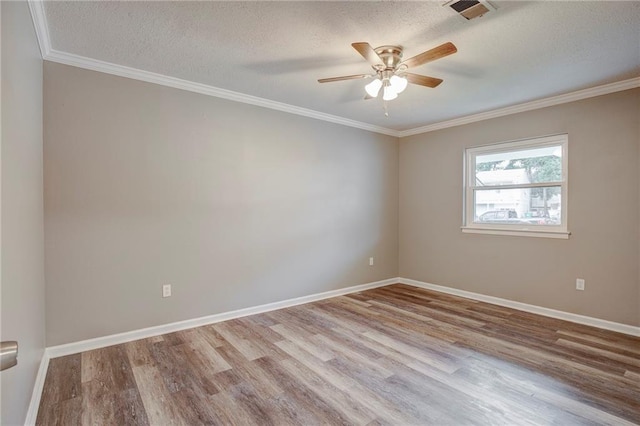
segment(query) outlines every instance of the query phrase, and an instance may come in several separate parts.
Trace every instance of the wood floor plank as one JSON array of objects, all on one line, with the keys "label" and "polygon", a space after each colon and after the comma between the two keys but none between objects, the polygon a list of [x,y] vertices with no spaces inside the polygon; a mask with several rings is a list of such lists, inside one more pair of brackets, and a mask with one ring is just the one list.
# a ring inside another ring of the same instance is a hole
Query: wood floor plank
[{"label": "wood floor plank", "polygon": [[319,334],[312,337],[313,340],[331,349],[338,356],[345,357],[359,364],[370,371],[370,373],[380,376],[382,378],[386,378],[393,375],[393,371],[384,367],[379,361],[379,358],[369,358],[352,349],[347,345],[342,343],[337,339],[330,337],[330,335],[323,334]]},{"label": "wood floor plank", "polygon": [[426,315],[435,320],[457,326],[463,325],[476,328],[484,325],[484,322],[469,318],[460,317],[452,313],[441,311],[435,306],[429,306],[430,299],[422,297],[416,297],[406,292],[397,294],[391,291],[386,291],[381,299],[388,303],[415,313]]},{"label": "wood floor plank", "polygon": [[234,402],[234,406],[238,406],[243,407],[245,412],[254,420],[260,420],[261,424],[266,425],[275,425],[276,423],[272,417],[272,411],[269,407],[267,402],[256,390],[250,383],[244,381],[230,388],[228,392]]},{"label": "wood floor plank", "polygon": [[594,354],[607,360],[607,362],[614,360],[618,361],[628,366],[632,366],[639,370],[640,370],[640,356],[631,356],[589,345],[584,344],[582,343],[564,339],[558,339],[556,342],[558,345],[581,349],[587,353]]},{"label": "wood floor plank", "polygon": [[117,345],[105,348],[106,356],[110,359],[112,375],[115,387],[120,391],[130,389],[136,386],[130,362],[125,349],[123,345]]},{"label": "wood floor plank", "polygon": [[37,418],[36,425],[339,425],[422,425],[481,424],[504,425],[640,425],[640,338],[630,336],[405,285],[397,284],[246,317],[50,360]]},{"label": "wood floor plank", "polygon": [[198,336],[194,336],[195,338],[189,341],[186,345],[189,361],[203,374],[215,374],[219,372],[231,369],[231,367],[221,355],[205,340]]},{"label": "wood floor plank", "polygon": [[160,363],[157,365],[165,372],[171,371],[170,376],[164,376],[171,379],[172,383],[169,388],[174,392],[178,392],[186,388],[210,395],[217,393],[221,390],[212,379],[220,368],[214,362],[208,363],[202,359],[202,354],[199,354],[191,348],[189,344],[180,345],[174,346],[169,349],[170,357],[163,359],[163,362],[169,362],[180,366],[171,370],[164,368],[166,364]]},{"label": "wood floor plank", "polygon": [[82,386],[81,409],[81,424],[94,425],[102,424],[111,425],[115,424],[115,418],[116,414],[114,393],[105,391],[105,385],[97,380],[92,380],[83,383]]},{"label": "wood floor plank", "polygon": [[593,344],[602,345],[610,349],[618,349],[630,352],[640,356],[640,344],[634,341],[628,342],[624,339],[615,339],[617,340],[606,339],[594,336],[588,334],[570,331],[559,329],[561,330],[557,330],[557,334],[567,337],[577,338],[578,340],[591,342]]},{"label": "wood floor plank", "polygon": [[149,345],[149,349],[154,359],[155,366],[159,372],[167,390],[172,393],[180,391],[186,387],[195,388],[203,392],[214,393],[218,390],[213,383],[206,382],[207,378],[200,375],[194,370],[190,368],[184,351],[184,343],[176,345],[167,345],[166,341],[161,343],[156,343]]},{"label": "wood floor plank", "polygon": [[191,330],[197,334],[208,342],[212,347],[216,348],[225,344],[226,342],[223,337],[218,334],[212,326],[204,326]]},{"label": "wood floor plank", "polygon": [[274,416],[277,416],[280,425],[284,426],[305,425],[314,426],[323,424],[319,418],[312,412],[300,405],[298,401],[292,397],[292,394],[284,393],[277,396],[270,398],[266,401],[271,407],[274,412]]},{"label": "wood floor plank", "polygon": [[188,423],[181,414],[179,407],[173,403],[173,399],[166,387],[160,372],[155,366],[146,366],[133,367],[133,373],[135,377],[138,390],[150,424],[155,425],[187,425]]},{"label": "wood floor plank", "polygon": [[[431,379],[427,376],[422,376],[409,369],[399,368],[395,375],[385,381],[392,387],[406,400],[410,401],[426,424],[493,424],[497,423],[510,424],[523,424],[521,419],[517,422],[513,412],[508,409],[500,410],[496,404],[483,404],[483,400],[479,399],[474,395],[465,394],[450,386]],[[457,401],[458,410],[450,410],[450,401]]]},{"label": "wood floor plank", "polygon": [[432,366],[450,374],[456,371],[459,366],[425,353],[411,346],[376,332],[366,332],[364,336],[385,346],[402,353],[415,360]]},{"label": "wood floor plank", "polygon": [[120,392],[116,395],[114,407],[115,413],[115,424],[131,426],[138,425],[144,426],[149,425],[149,421],[141,398],[137,388],[137,387]]},{"label": "wood floor plank", "polygon": [[335,325],[335,323],[329,319],[325,317],[324,318],[306,310],[304,305],[302,306],[295,306],[287,310],[273,311],[266,314],[278,319],[277,324],[293,324],[310,334],[317,334],[322,333],[327,329]]},{"label": "wood floor plank", "polygon": [[153,336],[148,339],[150,343],[157,343],[165,341],[163,336]]},{"label": "wood floor plank", "polygon": [[82,421],[82,396],[77,397],[65,400],[60,403],[60,409],[59,420],[57,424],[62,425],[69,425],[80,424]]},{"label": "wood floor plank", "polygon": [[226,425],[260,425],[259,421],[252,416],[243,405],[237,404],[232,395],[226,391],[225,391],[209,397],[208,400],[217,416],[222,419],[221,424]]},{"label": "wood floor plank", "polygon": [[[297,364],[299,369],[296,371],[285,368],[298,362],[292,359],[281,362],[275,362],[266,357],[256,361],[260,363],[275,379],[279,381],[281,387],[285,390],[285,394],[295,401],[297,407],[301,408],[311,415],[314,420],[308,423],[329,424],[352,424],[345,413],[337,407],[331,403],[332,397],[321,392],[320,388],[310,387],[306,384],[314,374],[312,370],[308,368],[304,368],[302,363]],[[314,357],[310,356],[315,364],[318,362]],[[304,376],[302,380],[299,379],[300,375]]]},{"label": "wood floor plank", "polygon": [[372,413],[368,407],[353,399],[350,394],[337,388],[313,373],[291,358],[282,362],[282,365],[287,371],[308,388],[314,390],[322,395],[327,401],[332,406],[342,413],[351,424],[366,424],[372,421],[377,416]]},{"label": "wood floor plank", "polygon": [[125,346],[120,345],[82,353],[82,379],[81,420],[82,424],[147,424],[147,418],[137,391],[137,388]]},{"label": "wood floor plank", "polygon": [[[397,410],[390,419],[397,423],[406,424],[428,424],[431,419],[431,412],[420,408],[423,404],[418,395],[406,392],[400,387],[391,385],[396,373],[386,379],[382,380],[368,374],[368,372],[348,360],[342,359],[334,359],[328,363],[334,370],[351,377],[355,384],[352,388],[352,392],[361,394],[361,397],[374,402],[370,405],[376,407],[380,406],[382,401],[393,406]],[[398,411],[402,412],[402,416],[398,417]]]},{"label": "wood floor plank", "polygon": [[180,408],[180,414],[186,423],[190,425],[209,425],[222,424],[220,418],[214,410],[209,399],[211,396],[190,388],[184,388],[176,392],[170,394],[171,399],[171,403]]},{"label": "wood floor plank", "polygon": [[155,342],[151,339],[144,339],[125,343],[124,346],[126,352],[132,366],[136,366],[149,365],[153,364],[153,359],[148,349],[148,345]]},{"label": "wood floor plank", "polygon": [[235,334],[231,326],[225,323],[219,323],[212,326],[212,328],[222,336],[226,342],[232,345],[248,360],[253,360],[261,357],[265,355],[256,344]]},{"label": "wood floor plank", "polygon": [[[286,424],[323,424],[324,416],[319,416],[316,410],[311,407],[313,405],[312,401],[317,398],[316,393],[312,391],[309,387],[305,385],[305,381],[298,380],[298,375],[294,375],[292,371],[285,368],[283,362],[269,357],[264,357],[253,361],[283,390],[283,393],[266,400],[277,405],[274,409],[281,413],[280,419]],[[292,361],[289,357],[288,361]]]},{"label": "wood floor plank", "polygon": [[302,334],[299,329],[294,331],[292,325],[286,326],[278,324],[270,327],[275,331],[280,334],[283,338],[307,351],[322,361],[327,361],[334,358],[336,356],[333,352],[313,343],[310,338],[313,336]]},{"label": "wood floor plank", "polygon": [[[571,387],[527,369],[511,364],[502,362],[491,357],[484,357],[477,355],[468,360],[466,365],[447,379],[449,384],[460,386],[460,390],[483,394],[499,400],[505,404],[513,404],[520,409],[516,411],[528,419],[536,419],[535,424],[555,423],[560,424],[600,424],[583,416],[579,413],[572,412],[564,407],[553,404],[548,398],[549,394],[554,395],[575,395]],[[538,391],[541,387],[550,392],[543,398],[538,398]],[[551,418],[555,422],[550,422]]]},{"label": "wood floor plank", "polygon": [[329,381],[341,390],[346,390],[354,384],[354,382],[350,377],[342,375],[329,368],[321,361],[308,352],[293,343],[286,341],[278,342],[275,344],[289,354],[293,358],[320,376]]},{"label": "wood floor plank", "polygon": [[[514,365],[525,366],[530,369],[542,372],[553,384],[546,383],[538,387],[539,380],[529,382],[523,381],[519,383],[533,395],[546,395],[545,401],[553,401],[553,395],[561,395],[557,398],[562,401],[567,394],[572,395],[569,399],[575,402],[590,401],[594,406],[606,407],[608,412],[625,416],[625,413],[636,422],[640,422],[640,407],[637,403],[640,397],[640,384],[627,379],[621,382],[614,377],[609,375],[605,378],[599,376],[595,370],[583,369],[577,364],[571,369],[570,365],[557,358],[547,359],[541,358],[532,353],[526,355],[517,356],[507,355],[509,352],[502,352],[502,357],[496,357],[496,353],[477,342],[476,347],[489,355],[488,359],[505,359],[511,361],[507,365]],[[563,387],[559,389],[557,383],[563,383]],[[558,404],[564,410],[568,408],[562,404]],[[572,408],[580,406],[572,403]],[[503,369],[505,364],[501,363]]]},{"label": "wood floor plank", "polygon": [[227,359],[230,359],[229,364],[231,365],[236,378],[230,385],[224,387],[228,389],[242,382],[247,382],[261,393],[265,398],[277,396],[283,392],[277,381],[273,380],[270,375],[265,372],[260,366],[261,364],[256,362],[265,357],[259,358],[253,361],[249,361],[243,358],[240,353],[231,346],[224,346],[219,348],[220,353]]},{"label": "wood floor plank", "polygon": [[626,377],[636,382],[636,383],[640,383],[640,374],[632,371],[626,370],[624,376]]},{"label": "wood floor plank", "polygon": [[308,309],[312,310],[315,314],[326,319],[329,319],[339,327],[356,331],[357,332],[369,331],[369,327],[360,319],[343,315],[344,312],[335,310],[329,305],[322,305],[318,304],[310,307]]},{"label": "wood floor plank", "polygon": [[76,354],[58,358],[56,363],[51,363],[47,375],[51,379],[49,383],[53,386],[46,386],[47,382],[45,379],[44,396],[48,402],[60,402],[80,396],[81,392],[81,354]]},{"label": "wood floor plank", "polygon": [[77,404],[81,399],[82,379],[81,354],[76,354],[58,358],[50,362],[46,376],[37,417],[36,422],[39,425],[58,425],[67,420],[71,413],[68,408],[69,404],[64,404],[65,401],[76,400],[73,404]]}]

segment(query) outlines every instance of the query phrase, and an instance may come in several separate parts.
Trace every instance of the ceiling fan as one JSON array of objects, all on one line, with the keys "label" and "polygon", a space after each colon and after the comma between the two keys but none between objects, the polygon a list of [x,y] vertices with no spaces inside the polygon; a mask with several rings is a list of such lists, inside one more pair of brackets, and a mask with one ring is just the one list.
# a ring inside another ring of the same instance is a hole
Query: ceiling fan
[{"label": "ceiling fan", "polygon": [[403,49],[399,46],[381,46],[374,49],[366,42],[351,43],[353,48],[368,61],[374,70],[374,74],[362,74],[329,78],[319,79],[318,83],[323,83],[354,79],[373,78],[375,79],[364,87],[367,93],[366,99],[377,98],[382,88],[384,102],[395,99],[406,87],[410,83],[435,88],[444,80],[407,72],[407,70],[444,57],[457,52],[457,48],[450,41],[444,44],[402,61]]}]

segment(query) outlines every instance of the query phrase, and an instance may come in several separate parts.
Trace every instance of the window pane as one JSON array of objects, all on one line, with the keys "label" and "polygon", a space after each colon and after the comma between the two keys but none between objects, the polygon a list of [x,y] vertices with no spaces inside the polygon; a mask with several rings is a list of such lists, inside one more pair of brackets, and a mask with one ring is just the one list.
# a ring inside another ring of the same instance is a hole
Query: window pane
[{"label": "window pane", "polygon": [[474,222],[485,224],[545,225],[561,225],[561,186],[550,186],[546,187],[520,189],[474,190]]},{"label": "window pane", "polygon": [[546,147],[532,148],[506,152],[481,155],[475,156],[475,186],[492,186],[550,182],[557,182],[562,181],[562,145],[555,145]]}]

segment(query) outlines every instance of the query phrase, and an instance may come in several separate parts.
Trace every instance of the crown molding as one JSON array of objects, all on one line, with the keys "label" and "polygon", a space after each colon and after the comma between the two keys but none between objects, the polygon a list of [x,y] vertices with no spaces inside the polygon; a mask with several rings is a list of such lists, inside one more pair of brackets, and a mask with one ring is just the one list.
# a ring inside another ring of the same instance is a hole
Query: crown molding
[{"label": "crown molding", "polygon": [[391,136],[398,137],[399,131],[309,109],[216,87],[138,69],[111,63],[82,56],[59,51],[52,48],[43,1],[33,1],[28,1],[43,60],[54,62],[100,72],[147,82],[229,100],[253,105],[298,115]]},{"label": "crown molding", "polygon": [[43,60],[49,53],[51,49],[51,44],[49,34],[48,26],[44,9],[44,1],[30,1],[27,2],[29,7],[37,38]]},{"label": "crown molding", "polygon": [[151,72],[111,63],[51,49],[43,59],[54,62],[100,72],[161,85],[224,99],[253,105],[342,125],[391,136],[398,137],[399,131],[309,109],[233,91],[190,81]]},{"label": "crown molding", "polygon": [[528,102],[507,107],[461,117],[401,131],[383,127],[288,104],[164,75],[63,52],[52,49],[43,1],[28,1],[43,60],[49,61],[161,85],[276,110],[395,137],[401,138],[504,116],[566,103],[640,87],[640,77],[634,78]]},{"label": "crown molding", "polygon": [[400,138],[429,132],[476,122],[532,110],[558,105],[621,91],[640,87],[640,77],[635,77],[630,79],[585,89],[511,106],[476,114],[465,116],[458,118],[398,132]]}]

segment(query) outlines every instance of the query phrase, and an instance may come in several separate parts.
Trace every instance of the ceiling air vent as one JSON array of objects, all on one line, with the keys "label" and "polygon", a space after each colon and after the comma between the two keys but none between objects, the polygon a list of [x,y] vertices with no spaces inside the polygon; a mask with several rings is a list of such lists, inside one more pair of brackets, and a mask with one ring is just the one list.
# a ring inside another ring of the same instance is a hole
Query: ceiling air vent
[{"label": "ceiling air vent", "polygon": [[478,0],[453,0],[445,3],[445,5],[450,7],[457,13],[466,19],[469,20],[482,16],[488,12],[495,10],[495,8],[488,1]]}]

